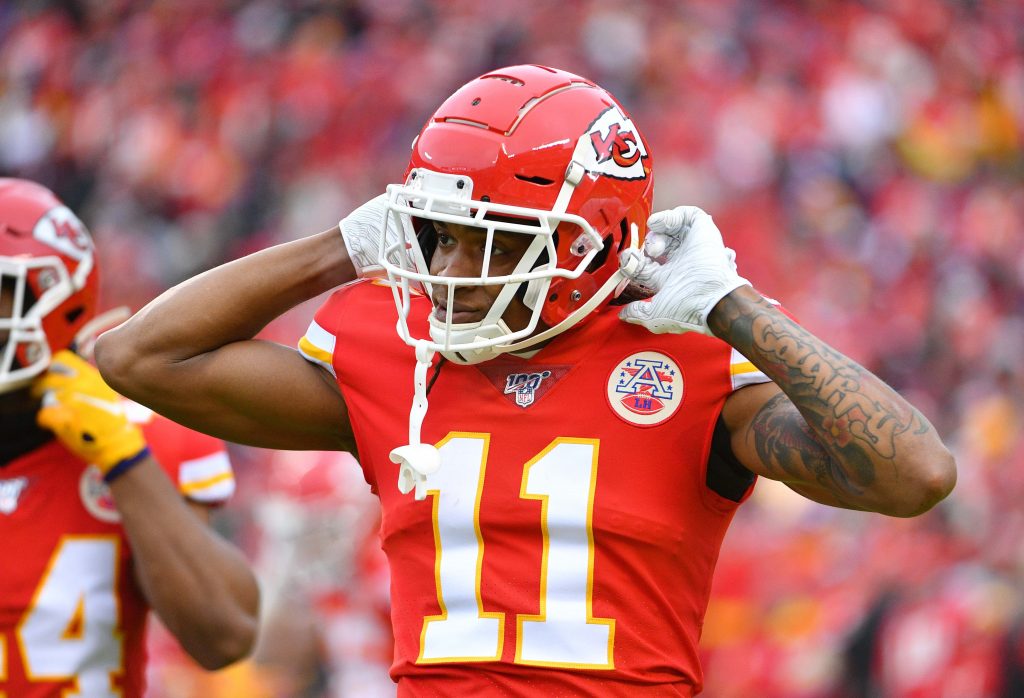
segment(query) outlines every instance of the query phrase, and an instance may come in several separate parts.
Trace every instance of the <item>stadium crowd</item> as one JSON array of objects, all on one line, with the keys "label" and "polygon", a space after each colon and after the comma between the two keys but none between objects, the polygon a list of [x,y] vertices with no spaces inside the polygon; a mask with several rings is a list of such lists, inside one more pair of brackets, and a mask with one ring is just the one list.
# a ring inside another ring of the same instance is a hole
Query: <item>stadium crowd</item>
[{"label": "stadium crowd", "polygon": [[[953,496],[923,518],[898,520],[817,506],[762,481],[727,535],[703,636],[707,695],[719,698],[1010,696],[1024,693],[1024,365],[1024,50],[1024,3],[1005,1],[904,0],[847,2],[740,0],[614,3],[608,0],[488,3],[460,0],[218,1],[65,1],[0,4],[0,174],[44,181],[89,224],[103,254],[105,303],[139,307],[174,282],[247,251],[328,228],[342,215],[401,177],[411,140],[440,97],[484,69],[522,61],[553,65],[591,77],[620,97],[651,143],[657,172],[656,208],[695,203],[712,213],[738,258],[741,272],[765,293],[781,300],[803,323],[897,387],[924,411],[956,451],[960,478]],[[224,515],[253,554],[259,546],[258,503],[266,496],[271,454],[245,450],[237,473],[242,497]],[[303,307],[267,331],[268,337],[291,344],[301,335],[312,309]]]}]

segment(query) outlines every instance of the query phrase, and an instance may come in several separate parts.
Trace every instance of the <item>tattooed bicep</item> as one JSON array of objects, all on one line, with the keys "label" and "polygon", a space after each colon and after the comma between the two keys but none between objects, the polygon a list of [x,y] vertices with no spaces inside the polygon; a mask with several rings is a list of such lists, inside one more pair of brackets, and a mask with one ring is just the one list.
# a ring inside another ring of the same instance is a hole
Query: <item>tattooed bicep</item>
[{"label": "tattooed bicep", "polygon": [[797,477],[804,475],[807,460],[817,461],[828,456],[822,446],[813,438],[809,427],[803,417],[785,394],[780,393],[768,400],[758,411],[751,422],[746,437],[753,445],[759,459],[765,468],[784,479],[786,475]]},{"label": "tattooed bicep", "polygon": [[758,469],[765,476],[782,481],[813,484],[822,487],[841,499],[854,498],[862,492],[861,487],[873,480],[873,469],[869,461],[861,453],[860,468],[856,468],[857,478],[852,478],[834,460],[822,443],[817,440],[805,418],[785,394],[780,393],[768,400],[756,413],[748,426],[745,436],[748,448],[756,454]]}]

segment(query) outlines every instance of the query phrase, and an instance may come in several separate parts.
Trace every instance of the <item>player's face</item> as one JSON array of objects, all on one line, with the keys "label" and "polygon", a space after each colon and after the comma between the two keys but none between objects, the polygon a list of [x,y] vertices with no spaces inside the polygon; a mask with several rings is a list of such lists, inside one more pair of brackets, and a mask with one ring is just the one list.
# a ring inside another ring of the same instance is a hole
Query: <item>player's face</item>
[{"label": "player's face", "polygon": [[[433,222],[437,233],[437,245],[430,262],[430,274],[447,277],[477,277],[481,272],[486,241],[486,230],[474,227],[440,222]],[[435,286],[433,291],[434,315],[440,321],[446,321],[449,311],[455,324],[481,321],[502,289],[502,285],[487,286],[461,286],[456,289],[453,308],[447,308],[447,288]],[[496,232],[492,245],[488,276],[506,275],[512,272],[531,242],[531,235]],[[517,296],[509,305],[502,318],[512,331],[519,330],[528,324],[532,313]]]}]

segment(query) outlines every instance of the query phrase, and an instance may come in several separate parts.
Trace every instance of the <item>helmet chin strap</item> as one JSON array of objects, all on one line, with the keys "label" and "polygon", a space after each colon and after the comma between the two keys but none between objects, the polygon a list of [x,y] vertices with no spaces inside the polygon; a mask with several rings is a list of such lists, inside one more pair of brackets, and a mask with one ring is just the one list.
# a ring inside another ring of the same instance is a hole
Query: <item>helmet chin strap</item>
[{"label": "helmet chin strap", "polygon": [[390,460],[399,465],[398,489],[403,495],[415,490],[414,498],[419,501],[425,499],[428,476],[438,471],[441,463],[440,452],[434,445],[421,443],[421,428],[428,406],[426,387],[426,375],[434,355],[426,339],[419,339],[416,345],[416,365],[414,375],[414,398],[409,417],[409,444],[393,449],[390,453]]},{"label": "helmet chin strap", "polygon": [[[429,319],[431,339],[437,344],[442,346],[449,342],[453,344],[462,344],[477,340],[486,340],[503,337],[512,332],[506,323],[500,319],[496,322],[490,323],[481,322],[469,324],[463,328],[457,325],[451,325],[452,332],[448,333],[448,326],[438,321],[432,315]],[[475,364],[491,359],[503,353],[501,345],[493,345],[464,350],[454,351],[441,349],[440,353],[448,360],[456,364]]]},{"label": "helmet chin strap", "polygon": [[[581,137],[577,142],[572,159],[567,167],[562,185],[551,210],[557,213],[563,213],[567,210],[569,202],[576,187],[582,180],[586,172],[584,166],[580,163],[585,147],[585,139]],[[543,303],[543,299],[550,283],[550,279],[535,279],[528,282],[523,302],[531,310],[536,310],[538,305]],[[555,260],[548,260],[553,264]]]},{"label": "helmet chin strap", "polygon": [[581,321],[609,297],[617,297],[627,286],[642,264],[642,258],[639,252],[639,233],[637,224],[632,223],[630,229],[630,242],[628,247],[620,253],[620,269],[613,273],[605,283],[583,304],[557,325],[503,348],[504,351],[521,351],[537,345],[563,333]]}]

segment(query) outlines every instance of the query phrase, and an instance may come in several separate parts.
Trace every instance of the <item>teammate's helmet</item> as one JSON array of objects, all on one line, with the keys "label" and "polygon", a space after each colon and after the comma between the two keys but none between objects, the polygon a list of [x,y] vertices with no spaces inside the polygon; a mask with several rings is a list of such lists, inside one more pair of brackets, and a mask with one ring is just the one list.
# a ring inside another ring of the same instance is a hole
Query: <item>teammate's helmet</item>
[{"label": "teammate's helmet", "polygon": [[[569,328],[622,291],[627,282],[619,270],[619,253],[628,247],[641,247],[653,196],[652,159],[646,143],[620,104],[607,91],[578,75],[541,66],[523,65],[490,72],[462,86],[432,115],[416,139],[404,185],[388,186],[390,214],[401,224],[405,240],[380,251],[380,262],[394,283],[400,316],[399,332],[410,345],[418,342],[408,331],[408,293],[421,284],[430,294],[434,285],[443,285],[450,306],[459,286],[504,285],[483,321],[458,324],[431,318],[429,347],[460,363],[476,363],[508,351],[526,348]],[[478,276],[451,278],[428,273],[435,235],[431,220],[479,227],[487,232],[487,251],[497,230],[534,237],[512,274],[489,276],[486,260]],[[513,332],[500,319],[517,293],[533,312],[528,327]],[[541,319],[550,329],[534,335]]]},{"label": "teammate's helmet", "polygon": [[22,179],[0,178],[0,307],[7,311],[0,315],[0,393],[23,387],[47,368],[54,353],[71,346],[76,334],[95,312],[98,282],[92,239],[82,222],[50,190],[39,184]]}]

